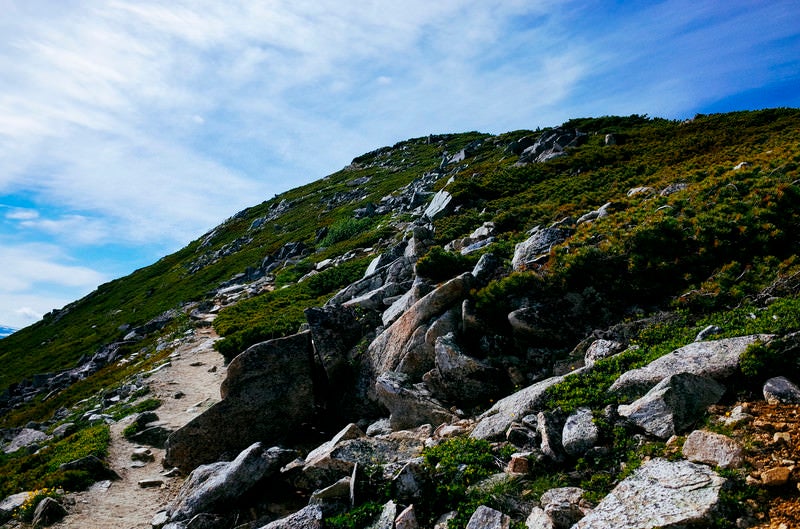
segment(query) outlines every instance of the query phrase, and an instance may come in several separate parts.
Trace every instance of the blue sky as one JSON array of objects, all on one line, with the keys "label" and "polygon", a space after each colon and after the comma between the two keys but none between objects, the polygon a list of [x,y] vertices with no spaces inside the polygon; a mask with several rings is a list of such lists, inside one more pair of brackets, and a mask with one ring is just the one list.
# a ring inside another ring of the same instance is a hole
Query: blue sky
[{"label": "blue sky", "polygon": [[21,327],[93,290],[99,284],[131,272],[186,244],[239,210],[340,169],[355,156],[402,139],[436,133],[478,130],[492,133],[557,125],[569,118],[632,113],[680,119],[703,113],[800,105],[800,3],[793,1],[695,1],[631,2],[504,0],[304,1],[0,0],[0,247],[0,324]]}]

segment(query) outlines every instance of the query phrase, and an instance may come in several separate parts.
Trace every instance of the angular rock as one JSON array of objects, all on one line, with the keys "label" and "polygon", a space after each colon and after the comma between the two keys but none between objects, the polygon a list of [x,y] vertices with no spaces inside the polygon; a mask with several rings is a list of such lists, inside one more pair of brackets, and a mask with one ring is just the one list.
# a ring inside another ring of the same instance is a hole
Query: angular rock
[{"label": "angular rock", "polygon": [[166,444],[165,464],[187,472],[202,464],[234,457],[257,440],[270,444],[279,444],[299,435],[298,427],[313,416],[315,404],[313,380],[313,351],[309,331],[299,334],[254,345],[238,356],[229,364],[226,377],[221,389],[223,399],[171,435]]},{"label": "angular rock", "polygon": [[167,440],[173,431],[161,425],[154,425],[138,432],[137,432],[129,437],[130,441],[135,443],[142,444],[158,448],[164,448]]},{"label": "angular rock", "polygon": [[394,529],[418,529],[419,525],[416,516],[413,504],[402,511],[397,517],[394,522]]},{"label": "angular rock", "polygon": [[603,339],[598,339],[593,342],[586,351],[584,358],[585,365],[590,366],[594,364],[597,360],[610,357],[620,352],[624,349],[624,345],[621,343],[616,341]]},{"label": "angular rock", "polygon": [[401,361],[406,347],[412,336],[419,326],[442,314],[463,299],[469,292],[472,282],[472,277],[470,273],[466,273],[450,280],[423,297],[407,310],[383,332],[375,338],[368,348],[367,354],[373,373],[378,374],[394,370]]},{"label": "angular rock", "polygon": [[32,526],[38,528],[52,525],[63,519],[67,514],[67,510],[56,500],[49,497],[44,497],[38,504],[34,512]]},{"label": "angular rock", "polygon": [[512,268],[517,271],[524,270],[534,263],[538,257],[549,252],[551,247],[565,241],[575,231],[570,229],[557,227],[543,228],[538,226],[530,231],[530,237],[526,240],[516,245],[514,255],[512,259]]},{"label": "angular rock", "polygon": [[412,503],[420,500],[424,492],[427,481],[422,458],[414,458],[405,464],[392,480],[392,489],[399,500],[408,503]]},{"label": "angular rock", "polygon": [[679,373],[663,380],[644,396],[629,405],[620,405],[618,411],[620,415],[627,418],[652,435],[664,439],[684,432],[700,419],[708,406],[717,403],[725,392],[725,387],[711,379],[687,373]]},{"label": "angular rock", "polygon": [[430,220],[434,220],[439,217],[444,216],[448,214],[450,205],[452,202],[452,195],[448,192],[442,189],[435,194],[429,205],[423,213],[423,217],[424,217]]},{"label": "angular rock", "polygon": [[782,467],[772,467],[762,472],[760,476],[761,478],[762,485],[770,487],[784,485],[788,482],[792,469],[790,468],[780,466]]},{"label": "angular rock", "polygon": [[367,528],[369,529],[394,529],[394,522],[397,517],[397,505],[391,500],[383,506],[383,509],[380,515],[376,521]]},{"label": "angular rock", "polygon": [[0,501],[0,524],[4,523],[11,518],[13,511],[23,505],[29,494],[29,492],[21,492],[9,496]]},{"label": "angular rock", "polygon": [[423,379],[434,395],[446,401],[461,406],[469,406],[482,402],[486,402],[498,394],[502,378],[501,373],[496,369],[475,358],[465,355],[456,341],[455,336],[452,332],[436,339],[434,348],[435,354],[435,369],[427,373]]},{"label": "angular rock", "polygon": [[454,421],[458,418],[431,396],[429,392],[419,384],[413,385],[409,384],[406,376],[400,373],[388,372],[379,376],[375,386],[377,398],[390,412],[390,423],[393,429],[397,430],[415,427],[424,424],[430,424],[435,427],[443,423]]},{"label": "angular rock", "polygon": [[481,505],[475,511],[467,524],[466,529],[509,529],[511,520],[510,517],[497,510]]},{"label": "angular rock", "polygon": [[646,366],[626,372],[612,384],[610,391],[628,394],[640,394],[649,390],[660,381],[671,375],[685,372],[717,380],[722,380],[732,375],[737,371],[741,354],[753,343],[770,341],[774,335],[761,334],[716,340],[691,343],[655,360]]},{"label": "angular rock", "polygon": [[11,441],[8,446],[5,447],[4,452],[10,454],[22,448],[25,448],[36,444],[48,439],[47,435],[41,431],[29,428],[23,428]]},{"label": "angular rock", "polygon": [[553,411],[539,412],[537,417],[538,425],[537,431],[541,440],[541,450],[543,454],[551,460],[557,463],[564,461],[564,453],[562,447],[562,433],[565,421],[565,417],[559,409]]},{"label": "angular rock", "polygon": [[60,465],[58,470],[69,471],[80,471],[88,473],[91,478],[96,481],[104,480],[108,479],[113,480],[120,479],[119,475],[96,456],[91,455]]},{"label": "angular rock", "polygon": [[304,508],[288,516],[271,522],[259,529],[321,529],[324,527],[323,522],[323,512],[320,506],[316,505],[309,505]]},{"label": "angular rock", "polygon": [[594,424],[592,411],[588,408],[580,408],[567,418],[562,431],[562,445],[567,454],[574,457],[579,457],[596,444],[599,438],[599,428]]},{"label": "angular rock", "polygon": [[698,525],[709,522],[714,515],[719,501],[720,492],[726,480],[707,467],[686,461],[670,462],[659,458],[648,461],[618,485],[589,513],[575,525],[572,529],[591,529],[603,527],[618,529],[649,529]]},{"label": "angular rock", "polygon": [[525,524],[527,529],[555,529],[554,525],[543,509],[539,507],[534,507],[526,520]]},{"label": "angular rock", "polygon": [[709,465],[726,469],[731,468],[739,468],[744,462],[744,450],[741,444],[727,436],[703,430],[695,430],[687,437],[682,449],[683,456],[690,461]]},{"label": "angular rock", "polygon": [[479,416],[477,425],[471,434],[472,438],[491,440],[502,440],[505,436],[506,432],[513,422],[519,422],[526,416],[540,410],[545,406],[544,393],[550,387],[562,381],[564,377],[558,376],[549,378],[522,389],[498,401],[488,410]]},{"label": "angular rock", "polygon": [[563,487],[549,490],[542,495],[540,500],[544,513],[549,519],[554,529],[568,529],[582,518],[591,510],[589,505],[583,498],[584,490],[577,487]]},{"label": "angular rock", "polygon": [[351,502],[351,493],[352,487],[351,478],[348,476],[340,479],[331,485],[322,489],[319,489],[313,492],[309,500],[309,505],[319,505],[326,516],[347,510]]},{"label": "angular rock", "polygon": [[763,394],[766,401],[771,404],[796,404],[800,403],[800,388],[785,377],[780,376],[767,380],[763,387]]},{"label": "angular rock", "polygon": [[266,477],[278,473],[283,466],[296,456],[295,452],[275,447],[265,450],[260,443],[255,443],[239,454],[236,459],[230,462],[220,462],[199,467],[190,474],[178,495],[167,508],[171,522],[187,520],[203,512],[213,512],[217,509],[223,509],[226,503],[234,501]]}]

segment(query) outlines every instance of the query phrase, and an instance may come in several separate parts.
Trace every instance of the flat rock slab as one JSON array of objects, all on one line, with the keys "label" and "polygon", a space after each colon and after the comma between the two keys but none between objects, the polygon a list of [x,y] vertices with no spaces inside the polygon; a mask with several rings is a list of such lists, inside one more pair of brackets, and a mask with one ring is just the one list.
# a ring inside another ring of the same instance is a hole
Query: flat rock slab
[{"label": "flat rock slab", "polygon": [[671,462],[658,458],[647,462],[630,477],[621,482],[594,510],[576,524],[571,529],[613,528],[618,529],[652,529],[662,527],[678,527],[703,524],[712,516],[719,501],[720,492],[726,480],[715,473],[711,468],[686,461]]},{"label": "flat rock slab", "polygon": [[717,380],[722,380],[734,374],[738,368],[741,354],[751,345],[757,342],[769,342],[774,335],[760,334],[709,341],[691,343],[655,360],[646,366],[626,372],[617,379],[611,387],[609,391],[627,394],[641,394],[648,391],[659,382],[671,375],[685,372]]}]

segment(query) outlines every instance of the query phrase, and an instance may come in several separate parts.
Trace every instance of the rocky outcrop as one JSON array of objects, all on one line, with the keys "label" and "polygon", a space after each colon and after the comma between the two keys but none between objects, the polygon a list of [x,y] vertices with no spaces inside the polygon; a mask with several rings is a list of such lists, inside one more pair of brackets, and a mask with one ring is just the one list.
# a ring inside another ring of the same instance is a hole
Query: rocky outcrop
[{"label": "rocky outcrop", "polygon": [[610,391],[628,394],[640,394],[649,390],[660,381],[671,375],[684,372],[721,381],[737,372],[740,357],[749,346],[757,342],[769,342],[774,336],[763,334],[691,343],[655,360],[644,367],[627,372],[618,378],[611,387]]},{"label": "rocky outcrop", "polygon": [[227,376],[221,387],[222,400],[172,434],[167,440],[165,463],[189,472],[199,465],[233,457],[246,447],[257,441],[278,444],[300,435],[299,427],[313,416],[315,411],[313,350],[309,331],[299,334],[254,345],[235,358],[228,367]]},{"label": "rocky outcrop", "polygon": [[450,422],[457,418],[454,414],[443,406],[441,402],[432,397],[427,389],[422,384],[410,384],[407,377],[403,373],[387,372],[378,377],[376,384],[376,394],[379,401],[389,410],[391,427],[396,430],[411,428],[424,424],[430,424],[435,427],[443,423]]},{"label": "rocky outcrop", "polygon": [[698,525],[708,522],[715,512],[725,480],[708,467],[685,461],[671,462],[657,458],[646,463],[618,485],[586,516],[574,525],[572,529],[589,529],[601,527],[612,527],[616,529],[649,529]]},{"label": "rocky outcrop", "polygon": [[470,273],[465,273],[445,283],[416,302],[370,344],[367,353],[372,372],[378,374],[394,370],[400,363],[407,352],[406,347],[421,325],[440,315],[464,298],[468,294],[472,277]]}]

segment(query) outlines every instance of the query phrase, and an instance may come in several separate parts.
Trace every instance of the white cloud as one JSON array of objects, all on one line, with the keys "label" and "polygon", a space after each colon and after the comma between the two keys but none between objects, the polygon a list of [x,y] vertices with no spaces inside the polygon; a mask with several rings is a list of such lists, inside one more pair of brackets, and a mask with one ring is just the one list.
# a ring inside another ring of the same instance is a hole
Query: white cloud
[{"label": "white cloud", "polygon": [[6,213],[5,218],[11,220],[26,221],[30,221],[39,217],[38,211],[31,209],[25,208],[11,207],[9,211]]}]

